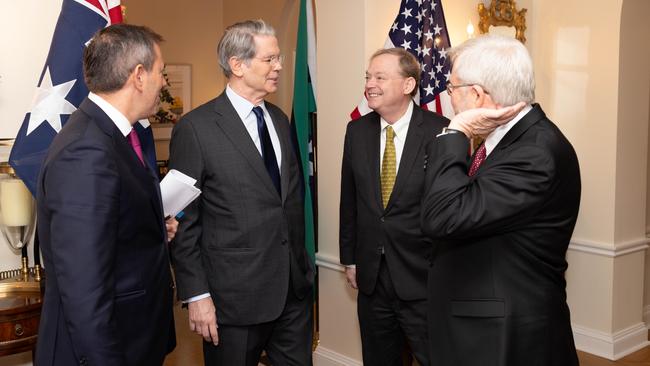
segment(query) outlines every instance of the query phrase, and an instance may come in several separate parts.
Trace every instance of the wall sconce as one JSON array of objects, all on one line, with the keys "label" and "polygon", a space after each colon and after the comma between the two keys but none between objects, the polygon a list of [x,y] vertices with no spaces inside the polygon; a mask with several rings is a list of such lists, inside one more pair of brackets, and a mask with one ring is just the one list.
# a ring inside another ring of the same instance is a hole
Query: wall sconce
[{"label": "wall sconce", "polygon": [[21,180],[15,176],[13,169],[7,162],[0,162],[0,231],[6,242],[10,244],[12,248],[16,250],[20,249],[22,253],[22,265],[20,269],[0,272],[0,292],[23,291],[40,290],[41,273],[40,260],[37,236],[34,245],[34,267],[29,268],[27,246],[34,235],[36,223],[35,202],[30,192]]}]

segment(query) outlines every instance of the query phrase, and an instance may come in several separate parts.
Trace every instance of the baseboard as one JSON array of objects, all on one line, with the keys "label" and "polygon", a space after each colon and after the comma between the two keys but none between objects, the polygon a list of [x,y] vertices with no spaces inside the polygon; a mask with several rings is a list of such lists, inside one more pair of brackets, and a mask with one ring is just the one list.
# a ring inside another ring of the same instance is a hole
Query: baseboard
[{"label": "baseboard", "polygon": [[313,355],[314,366],[361,366],[363,365],[361,361],[353,359],[347,356],[338,353],[332,350],[326,348],[319,345],[315,351]]},{"label": "baseboard", "polygon": [[648,336],[648,329],[645,323],[640,323],[612,334],[579,326],[573,325],[573,332],[576,348],[582,351],[612,360],[617,360],[636,351],[649,345]]}]

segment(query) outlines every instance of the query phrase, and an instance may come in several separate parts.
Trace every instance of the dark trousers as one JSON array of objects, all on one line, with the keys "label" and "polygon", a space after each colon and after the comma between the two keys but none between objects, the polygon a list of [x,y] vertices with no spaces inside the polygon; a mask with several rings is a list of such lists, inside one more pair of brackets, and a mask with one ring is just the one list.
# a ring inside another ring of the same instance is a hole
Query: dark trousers
[{"label": "dark trousers", "polygon": [[[309,294],[302,299],[298,299],[290,285],[284,310],[278,319],[270,322],[246,326],[218,325],[219,344],[215,346],[211,343],[203,341],[204,362],[205,366],[257,366],[263,349],[274,366],[312,366],[312,354],[311,350],[313,321],[312,314],[312,305],[313,297]],[[265,299],[258,299],[262,304]]]},{"label": "dark trousers", "polygon": [[411,301],[400,300],[396,294],[386,261],[382,258],[377,282],[374,292],[370,295],[358,292],[358,314],[360,325],[362,345],[363,363],[368,366],[402,366],[402,352],[407,341],[415,358],[421,366],[429,366],[427,324],[426,318],[427,304],[426,299]]}]

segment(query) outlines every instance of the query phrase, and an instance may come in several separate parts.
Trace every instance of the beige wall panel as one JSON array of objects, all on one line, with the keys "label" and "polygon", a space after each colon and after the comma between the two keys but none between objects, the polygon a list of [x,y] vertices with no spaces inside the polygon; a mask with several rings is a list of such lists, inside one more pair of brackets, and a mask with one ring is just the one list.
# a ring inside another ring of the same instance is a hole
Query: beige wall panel
[{"label": "beige wall panel", "polygon": [[319,275],[320,342],[322,346],[355,360],[361,360],[361,345],[357,315],[356,298],[357,294],[356,290],[352,290],[347,284],[343,273],[338,271],[325,268],[320,268]]},{"label": "beige wall panel", "polygon": [[319,251],[338,258],[338,228],[341,160],[346,124],[349,120],[349,114],[361,98],[365,66],[364,37],[364,24],[357,15],[365,11],[364,1],[318,0],[316,4],[317,27],[317,50],[318,78],[317,89],[318,123],[318,148],[317,152],[319,212],[318,216],[319,234]]},{"label": "beige wall panel", "polygon": [[645,252],[636,252],[624,256],[616,257],[614,262],[613,305],[612,331],[616,332],[635,325],[643,321],[643,306],[644,270]]},{"label": "beige wall panel", "polygon": [[186,1],[181,4],[175,0],[122,0],[122,4],[127,6],[126,19],[129,23],[149,26],[164,37],[165,41],[161,47],[166,64],[192,64],[192,88],[191,93],[192,109],[215,97],[224,87],[224,78],[218,66],[216,58],[216,46],[223,29],[223,0],[198,0]]},{"label": "beige wall panel", "polygon": [[567,282],[567,300],[570,306],[572,323],[577,325],[607,333],[612,332],[613,292],[613,258],[569,250],[567,254],[567,259],[569,266],[566,276]]},{"label": "beige wall panel", "polygon": [[616,159],[616,133],[618,93],[618,51],[621,1],[601,2],[597,5],[590,1],[537,0],[534,7],[535,31],[536,41],[532,53],[536,69],[537,98],[547,114],[560,128],[574,145],[580,161],[583,186],[580,213],[574,236],[580,238],[614,245],[614,218]]},{"label": "beige wall panel", "polygon": [[650,97],[650,43],[647,38],[650,34],[650,23],[647,18],[650,13],[650,1],[638,0],[626,0],[623,4],[621,19],[619,66],[618,124],[617,128],[616,195],[616,215],[615,242],[618,243],[645,238],[646,190],[647,192],[646,171],[647,165],[643,158],[647,157],[648,145],[647,141],[648,131],[648,101]]}]

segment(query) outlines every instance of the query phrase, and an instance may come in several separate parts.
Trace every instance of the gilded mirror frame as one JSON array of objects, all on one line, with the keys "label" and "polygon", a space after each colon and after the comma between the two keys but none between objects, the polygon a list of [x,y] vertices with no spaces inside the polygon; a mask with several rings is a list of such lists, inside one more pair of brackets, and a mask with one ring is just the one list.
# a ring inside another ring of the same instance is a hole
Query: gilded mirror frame
[{"label": "gilded mirror frame", "polygon": [[490,26],[500,26],[515,27],[515,38],[524,43],[526,42],[526,38],[524,34],[526,27],[526,21],[525,17],[527,10],[525,8],[518,11],[514,0],[491,0],[489,7],[487,9],[483,3],[478,3],[478,11],[480,19],[479,24],[479,30],[481,34],[489,33]]}]

